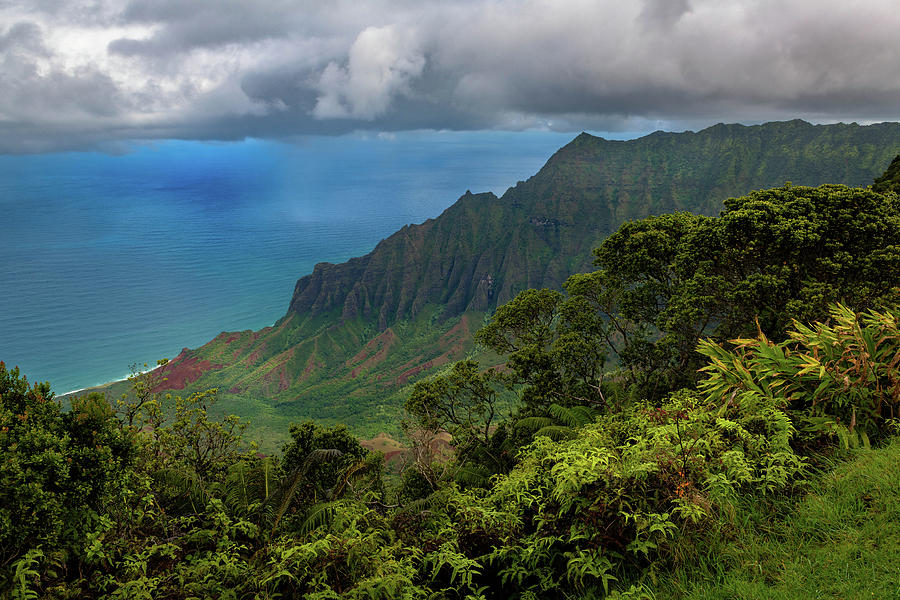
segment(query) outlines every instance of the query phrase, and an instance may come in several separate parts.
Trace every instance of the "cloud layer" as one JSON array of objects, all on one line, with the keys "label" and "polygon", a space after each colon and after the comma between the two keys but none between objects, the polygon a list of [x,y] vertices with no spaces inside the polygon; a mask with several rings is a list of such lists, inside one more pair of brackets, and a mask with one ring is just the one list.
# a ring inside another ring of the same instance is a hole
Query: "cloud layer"
[{"label": "cloud layer", "polygon": [[125,140],[158,138],[231,139],[341,133],[357,130],[524,128],[624,130],[697,127],[721,121],[753,122],[798,117],[819,121],[871,121],[900,119],[900,15],[892,0],[835,1],[731,0],[387,0],[321,2],[288,0],[33,0],[0,3],[0,153],[112,147]]}]

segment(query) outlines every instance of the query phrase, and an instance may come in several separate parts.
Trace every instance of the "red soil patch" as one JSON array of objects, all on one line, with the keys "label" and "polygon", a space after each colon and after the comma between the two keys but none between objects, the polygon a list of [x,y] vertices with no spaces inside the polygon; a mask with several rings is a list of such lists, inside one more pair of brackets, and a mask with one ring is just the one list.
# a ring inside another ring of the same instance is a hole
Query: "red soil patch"
[{"label": "red soil patch", "polygon": [[442,366],[448,363],[455,357],[460,357],[463,353],[465,341],[471,337],[469,317],[465,314],[457,324],[440,338],[439,347],[449,347],[444,353],[419,365],[407,368],[411,363],[399,367],[405,370],[395,377],[395,385],[404,385],[411,378],[426,370]]},{"label": "red soil patch", "polygon": [[424,357],[423,355],[419,355],[405,363],[397,368],[397,370],[404,371],[412,368],[420,364]]},{"label": "red soil patch", "polygon": [[287,373],[287,370],[285,366],[282,366],[280,370],[279,384],[278,391],[281,392],[287,389],[290,385],[290,379]]},{"label": "red soil patch", "polygon": [[351,365],[362,361],[370,356],[371,352],[377,348],[382,348],[391,345],[395,339],[395,335],[390,327],[367,343],[361,351],[351,358],[346,361],[345,365],[349,367]]},{"label": "red soil patch", "polygon": [[296,351],[296,346],[283,352],[276,357],[276,362],[272,368],[262,377],[262,381],[267,384],[272,384],[277,382],[277,389],[275,393],[281,392],[290,387],[290,377],[288,373],[287,364],[294,355]]},{"label": "red soil patch", "polygon": [[[233,351],[232,360],[236,362],[242,354],[246,352],[252,347],[259,337],[259,331],[249,335],[242,344],[236,345]],[[266,350],[266,341],[261,341],[255,350],[252,351],[242,362],[247,366],[252,366],[258,363],[262,353]]]},{"label": "red soil patch", "polygon": [[258,349],[249,354],[243,361],[246,366],[252,366],[258,362],[261,354],[261,351]]},{"label": "red soil patch", "polygon": [[162,383],[155,387],[152,391],[157,392],[165,390],[180,390],[201,377],[205,372],[223,368],[222,364],[214,364],[207,360],[199,360],[195,357],[188,357],[188,349],[184,349],[177,357],[161,368],[161,375],[164,379]]},{"label": "red soil patch", "polygon": [[384,453],[384,461],[387,466],[398,466],[402,464],[405,460],[408,450],[404,449],[405,450],[397,450]]},{"label": "red soil patch", "polygon": [[[389,328],[367,343],[363,350],[345,363],[348,367],[352,364],[361,361],[363,361],[351,371],[350,377],[355,378],[364,370],[369,369],[385,360],[391,347],[395,344],[397,340],[393,331]],[[371,352],[377,349],[373,355]]]},{"label": "red soil patch", "polygon": [[407,462],[407,457],[409,454],[409,449],[403,446],[397,441],[387,434],[382,433],[371,439],[359,439],[360,445],[372,452],[379,452],[383,454],[386,466],[399,468]]},{"label": "red soil patch", "polygon": [[448,342],[453,342],[453,346],[451,350],[456,349],[457,351],[461,351],[465,341],[472,338],[470,319],[469,315],[463,315],[458,323],[445,334],[442,339]]},{"label": "red soil patch", "polygon": [[[386,465],[390,467],[399,467],[412,460],[410,449],[404,446],[387,434],[382,433],[371,439],[360,439],[360,444],[369,451],[384,453]],[[439,431],[427,443],[438,460],[448,460],[452,455],[451,437],[446,431]]]},{"label": "red soil patch", "polygon": [[240,338],[241,334],[240,332],[220,332],[211,342],[220,341],[225,344],[229,344],[239,338]]},{"label": "red soil patch", "polygon": [[423,370],[430,369],[432,365],[432,361],[429,361],[423,364],[406,370],[395,378],[396,385],[404,385],[408,379],[417,375]]},{"label": "red soil patch", "polygon": [[417,375],[423,371],[442,366],[450,362],[454,351],[451,349],[441,355],[418,366],[411,368],[397,376],[395,380],[397,385],[404,385],[408,379]]},{"label": "red soil patch", "polygon": [[387,453],[405,449],[403,445],[386,433],[381,433],[370,439],[360,439],[359,442],[365,448],[370,451]]},{"label": "red soil patch", "polygon": [[298,382],[302,382],[310,378],[315,371],[325,365],[316,360],[316,354],[315,350],[317,350],[318,342],[316,342],[316,346],[313,353],[309,357],[302,373],[298,379]]}]

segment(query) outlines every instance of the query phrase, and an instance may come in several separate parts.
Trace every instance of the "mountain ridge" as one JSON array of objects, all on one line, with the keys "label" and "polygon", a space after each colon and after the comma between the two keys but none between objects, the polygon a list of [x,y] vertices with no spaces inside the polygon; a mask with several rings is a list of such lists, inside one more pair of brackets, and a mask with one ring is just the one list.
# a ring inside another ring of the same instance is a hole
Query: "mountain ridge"
[{"label": "mountain ridge", "polygon": [[[799,120],[751,126],[719,124],[698,132],[655,133],[630,141],[606,140],[583,132],[555,153],[536,174],[508,189],[503,195],[467,193],[438,217],[401,228],[365,255],[338,264],[319,263],[310,274],[298,279],[286,314],[270,329],[223,334],[197,350],[187,350],[166,367],[171,380],[184,380],[189,387],[220,386],[236,399],[251,397],[292,417],[313,417],[365,428],[371,420],[393,419],[400,402],[399,389],[411,379],[471,353],[472,340],[460,341],[458,324],[466,316],[466,330],[477,330],[479,320],[524,288],[560,286],[570,274],[591,270],[591,249],[625,221],[680,209],[714,216],[725,199],[757,189],[781,185],[788,179],[801,186],[824,183],[869,184],[900,150],[900,123],[814,125]],[[211,368],[187,378],[177,376],[181,365],[207,364]],[[389,348],[370,351],[368,345],[391,329]]]}]

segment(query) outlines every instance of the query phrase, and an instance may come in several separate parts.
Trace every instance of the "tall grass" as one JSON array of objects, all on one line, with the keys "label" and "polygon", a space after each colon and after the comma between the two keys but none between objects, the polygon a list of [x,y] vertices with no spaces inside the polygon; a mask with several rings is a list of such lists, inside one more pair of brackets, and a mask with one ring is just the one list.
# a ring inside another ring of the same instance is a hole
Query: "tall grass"
[{"label": "tall grass", "polygon": [[900,598],[900,438],[895,438],[882,448],[854,451],[849,457],[813,478],[807,491],[793,498],[746,500],[734,507],[733,515],[723,515],[717,532],[692,539],[689,547],[682,548],[681,554],[685,559],[675,571],[663,574],[654,586],[657,597],[689,600],[760,599],[813,599]]}]

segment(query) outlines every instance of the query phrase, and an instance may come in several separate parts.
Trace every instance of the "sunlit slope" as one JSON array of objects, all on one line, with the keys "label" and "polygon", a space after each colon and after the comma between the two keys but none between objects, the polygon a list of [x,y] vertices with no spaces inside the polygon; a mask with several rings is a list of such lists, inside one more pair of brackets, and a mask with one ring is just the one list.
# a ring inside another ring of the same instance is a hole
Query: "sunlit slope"
[{"label": "sunlit slope", "polygon": [[814,126],[799,120],[758,126],[718,125],[696,133],[655,133],[633,141],[610,141],[583,133],[557,152],[537,174],[502,195],[466,193],[439,217],[405,227],[378,244],[371,253],[340,264],[323,263],[298,281],[286,315],[273,326],[256,332],[223,333],[201,348],[185,351],[167,368],[172,386],[217,387],[234,399],[246,398],[249,413],[262,403],[284,416],[346,422],[364,434],[392,427],[407,382],[473,352],[471,334],[481,326],[484,316],[525,288],[559,287],[569,274],[591,270],[591,249],[626,220],[678,210],[714,215],[725,198],[783,184],[787,179],[800,186],[827,183],[866,185],[882,172],[900,150],[900,124]]}]

